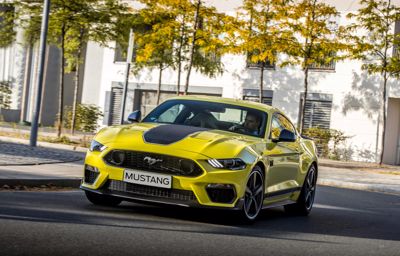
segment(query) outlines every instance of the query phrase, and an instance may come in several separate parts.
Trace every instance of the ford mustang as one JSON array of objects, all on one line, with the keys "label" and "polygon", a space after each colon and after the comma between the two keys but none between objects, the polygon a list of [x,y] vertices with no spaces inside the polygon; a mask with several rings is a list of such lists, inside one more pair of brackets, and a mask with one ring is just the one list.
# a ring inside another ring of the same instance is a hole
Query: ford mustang
[{"label": "ford mustang", "polygon": [[140,111],[132,112],[128,118],[131,124],[107,127],[100,130],[94,138],[87,153],[84,168],[84,176],[81,186],[90,202],[101,205],[115,206],[125,200],[146,203],[170,204],[188,207],[198,207],[236,210],[244,221],[253,222],[263,208],[282,206],[290,214],[308,215],[312,208],[315,196],[318,165],[316,149],[313,141],[300,135],[287,116],[276,108],[264,104],[232,99],[195,96],[180,96],[168,100],[162,103],[141,120]]}]

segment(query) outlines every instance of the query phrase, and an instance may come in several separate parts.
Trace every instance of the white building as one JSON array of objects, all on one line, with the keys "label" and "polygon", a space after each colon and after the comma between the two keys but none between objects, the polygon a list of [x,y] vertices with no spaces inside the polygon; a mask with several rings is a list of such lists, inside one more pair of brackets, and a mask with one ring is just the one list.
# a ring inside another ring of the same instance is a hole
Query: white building
[{"label": "white building", "polygon": [[[376,161],[380,151],[382,127],[381,118],[379,114],[381,103],[380,88],[382,83],[379,77],[367,75],[361,70],[361,63],[357,61],[347,61],[335,63],[323,69],[312,70],[309,76],[309,93],[307,103],[306,125],[317,125],[342,131],[350,137],[346,143],[347,155],[356,160]],[[85,104],[95,104],[101,107],[104,113],[103,125],[109,125],[118,122],[122,86],[124,81],[125,63],[118,60],[118,55],[114,49],[116,43],[110,43],[111,48],[105,48],[90,42],[87,46],[81,98],[81,102]],[[226,55],[222,58],[225,69],[223,75],[213,78],[206,77],[192,70],[189,92],[193,94],[200,94],[247,99],[254,99],[258,97],[259,69],[247,67],[245,56]],[[298,121],[300,101],[304,87],[303,82],[303,73],[299,66],[298,67],[272,68],[264,71],[264,99],[266,103],[281,109],[291,118],[294,123]],[[395,80],[389,80],[388,111],[384,162],[390,164],[400,164],[400,90],[399,81]],[[154,107],[156,85],[158,81],[158,70],[145,70],[137,76],[130,75],[129,80],[129,90],[126,114],[139,108],[145,114]],[[175,95],[177,79],[177,73],[171,70],[164,71],[161,100]],[[335,5],[341,13],[340,24],[348,22],[345,17],[347,12],[354,11],[358,8],[357,1],[345,1],[325,0],[330,4]],[[219,9],[226,12],[231,12],[240,5],[241,0],[212,0],[213,4]]]}]

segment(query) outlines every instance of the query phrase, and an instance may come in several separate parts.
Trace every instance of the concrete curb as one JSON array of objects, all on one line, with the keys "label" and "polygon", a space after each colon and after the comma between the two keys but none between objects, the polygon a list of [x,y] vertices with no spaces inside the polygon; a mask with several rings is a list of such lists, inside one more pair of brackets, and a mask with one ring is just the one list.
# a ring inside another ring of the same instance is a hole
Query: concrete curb
[{"label": "concrete curb", "polygon": [[[81,152],[85,153],[88,149],[83,147],[70,145],[60,144],[56,143],[42,142],[38,141],[37,144],[37,145],[41,147],[57,149],[74,151]],[[3,136],[0,136],[0,141],[5,142],[22,144],[29,145],[29,141],[24,139],[14,138],[7,137]]]},{"label": "concrete curb", "polygon": [[387,193],[396,195],[400,195],[400,188],[396,189],[388,187],[384,187],[379,185],[373,184],[358,183],[341,181],[326,179],[321,179],[319,178],[317,182],[318,185],[328,186],[342,188],[358,190],[369,191],[374,192]]},{"label": "concrete curb", "polygon": [[43,185],[50,185],[54,186],[61,187],[80,188],[79,187],[81,183],[81,179],[73,178],[69,178],[71,179],[0,179],[0,188],[4,186],[4,185],[13,186],[20,186],[35,187],[39,187]]}]

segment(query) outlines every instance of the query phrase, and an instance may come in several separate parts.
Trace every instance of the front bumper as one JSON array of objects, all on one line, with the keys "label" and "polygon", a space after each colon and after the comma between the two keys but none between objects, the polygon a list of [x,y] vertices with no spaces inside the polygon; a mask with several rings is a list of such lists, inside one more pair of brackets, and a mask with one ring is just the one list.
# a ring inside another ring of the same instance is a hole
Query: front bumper
[{"label": "front bumper", "polygon": [[[244,194],[246,180],[251,167],[241,170],[236,171],[215,169],[208,164],[204,156],[199,154],[188,152],[184,153],[185,158],[192,159],[203,169],[203,174],[196,177],[176,176],[172,176],[172,189],[166,189],[140,185],[123,182],[123,176],[124,168],[120,168],[108,165],[103,160],[104,155],[108,152],[88,152],[86,157],[85,164],[95,167],[98,172],[95,179],[82,179],[81,189],[91,192],[119,197],[129,201],[137,201],[141,202],[176,205],[188,207],[216,208],[231,209],[241,209],[242,205],[242,198]],[[207,186],[211,184],[228,184],[234,188],[235,192],[234,199],[228,203],[221,203],[213,202],[207,192]],[[170,156],[182,156],[182,152],[173,152],[176,154]]]}]

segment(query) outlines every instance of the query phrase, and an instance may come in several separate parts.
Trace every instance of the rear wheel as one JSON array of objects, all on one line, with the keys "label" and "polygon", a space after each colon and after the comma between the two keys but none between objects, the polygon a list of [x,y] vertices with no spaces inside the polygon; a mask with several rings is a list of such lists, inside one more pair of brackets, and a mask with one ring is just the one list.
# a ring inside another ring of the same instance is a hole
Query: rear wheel
[{"label": "rear wheel", "polygon": [[109,206],[115,206],[119,205],[122,201],[121,199],[114,197],[106,195],[98,194],[93,192],[87,191],[85,191],[85,194],[88,200],[92,203],[96,205]]},{"label": "rear wheel", "polygon": [[245,194],[243,208],[241,212],[241,216],[244,221],[250,223],[254,221],[258,216],[261,210],[263,205],[264,193],[264,176],[262,171],[259,166],[255,166],[251,172],[247,181]]},{"label": "rear wheel", "polygon": [[312,209],[314,201],[315,196],[317,176],[317,172],[316,168],[313,164],[308,171],[308,172],[304,183],[300,194],[298,200],[295,204],[285,205],[284,208],[287,213],[296,215],[305,216],[309,215]]}]

